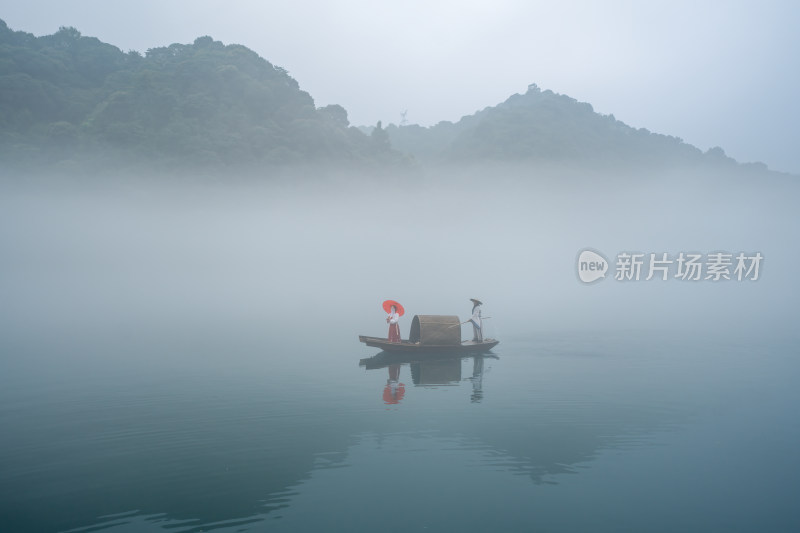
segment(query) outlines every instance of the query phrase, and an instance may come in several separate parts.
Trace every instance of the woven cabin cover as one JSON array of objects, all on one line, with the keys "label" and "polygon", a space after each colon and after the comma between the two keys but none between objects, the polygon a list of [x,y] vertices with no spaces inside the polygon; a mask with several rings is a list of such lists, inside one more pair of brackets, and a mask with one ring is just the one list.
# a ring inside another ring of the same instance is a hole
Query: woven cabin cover
[{"label": "woven cabin cover", "polygon": [[412,321],[409,338],[409,342],[418,342],[423,345],[452,345],[456,346],[461,344],[461,329],[459,325],[460,321],[457,316],[439,315],[415,315]]}]

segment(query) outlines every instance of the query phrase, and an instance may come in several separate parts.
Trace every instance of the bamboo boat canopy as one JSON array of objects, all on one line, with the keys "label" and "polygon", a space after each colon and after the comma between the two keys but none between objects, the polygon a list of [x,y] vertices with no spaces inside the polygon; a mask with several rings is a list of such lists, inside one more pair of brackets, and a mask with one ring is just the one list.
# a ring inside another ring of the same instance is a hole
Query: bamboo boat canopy
[{"label": "bamboo boat canopy", "polygon": [[456,346],[461,345],[461,334],[460,321],[457,316],[441,315],[415,315],[412,320],[409,337],[409,341],[413,343],[419,342],[422,345],[449,345]]}]

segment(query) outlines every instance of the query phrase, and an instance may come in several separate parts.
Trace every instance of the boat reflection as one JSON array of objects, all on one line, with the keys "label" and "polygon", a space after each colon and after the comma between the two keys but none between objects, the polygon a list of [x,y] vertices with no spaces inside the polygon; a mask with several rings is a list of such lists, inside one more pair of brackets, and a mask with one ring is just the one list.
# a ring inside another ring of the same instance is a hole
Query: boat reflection
[{"label": "boat reflection", "polygon": [[[473,389],[469,399],[473,403],[479,403],[483,397],[483,387],[484,365],[486,359],[500,359],[495,354],[449,357],[441,357],[420,359],[399,354],[386,352],[382,352],[375,356],[360,360],[359,365],[368,370],[388,369],[388,378],[383,393],[383,399],[385,404],[399,404],[406,392],[405,385],[400,382],[400,373],[403,366],[409,366],[413,385],[417,387],[457,386],[463,381],[470,381]],[[471,377],[462,378],[462,361],[473,359],[473,368]]]}]

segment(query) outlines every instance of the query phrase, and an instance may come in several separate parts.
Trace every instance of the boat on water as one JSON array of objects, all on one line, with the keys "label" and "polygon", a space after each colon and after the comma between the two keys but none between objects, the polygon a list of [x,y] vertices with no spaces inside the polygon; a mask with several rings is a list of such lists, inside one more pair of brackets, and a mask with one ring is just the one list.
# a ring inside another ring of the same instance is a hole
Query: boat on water
[{"label": "boat on water", "polygon": [[461,340],[461,324],[457,316],[445,315],[415,315],[412,320],[409,338],[398,342],[390,342],[387,338],[364,336],[359,336],[359,341],[368,346],[379,348],[387,352],[395,352],[414,353],[430,355],[440,354],[445,355],[486,353],[500,342],[495,339],[485,338],[481,342]]}]

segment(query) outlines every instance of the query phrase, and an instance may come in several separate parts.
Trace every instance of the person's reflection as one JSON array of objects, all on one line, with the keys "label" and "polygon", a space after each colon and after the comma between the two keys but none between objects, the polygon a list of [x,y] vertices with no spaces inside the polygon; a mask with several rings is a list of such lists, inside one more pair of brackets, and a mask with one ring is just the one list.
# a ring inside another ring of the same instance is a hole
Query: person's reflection
[{"label": "person's reflection", "polygon": [[484,368],[484,358],[481,356],[474,356],[473,374],[471,380],[472,381],[473,391],[471,395],[471,403],[478,403],[483,399],[482,383]]},{"label": "person's reflection", "polygon": [[402,399],[405,393],[405,385],[399,382],[400,369],[401,365],[397,364],[388,366],[389,378],[383,392],[383,399],[385,404],[398,404]]}]

